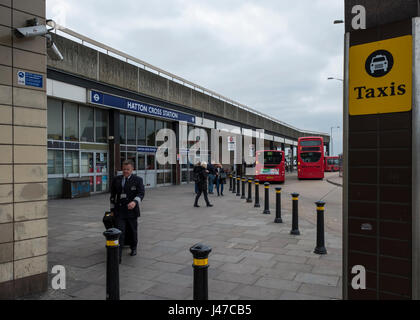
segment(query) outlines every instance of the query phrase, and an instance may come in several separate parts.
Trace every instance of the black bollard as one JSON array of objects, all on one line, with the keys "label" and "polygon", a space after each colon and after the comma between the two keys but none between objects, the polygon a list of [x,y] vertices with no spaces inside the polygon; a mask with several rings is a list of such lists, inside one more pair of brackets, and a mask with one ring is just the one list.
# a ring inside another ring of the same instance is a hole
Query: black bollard
[{"label": "black bollard", "polygon": [[325,202],[321,201],[317,201],[319,202],[316,202],[317,208],[317,238],[316,247],[314,251],[314,253],[322,255],[327,253],[327,251],[325,247],[325,241],[324,224],[324,220]]},{"label": "black bollard", "polygon": [[281,215],[281,192],[282,188],[278,187],[276,189],[275,187],[276,193],[276,217],[274,221],[276,223],[283,223]]},{"label": "black bollard", "polygon": [[242,188],[241,199],[246,199],[245,192],[245,188],[246,190],[245,186],[246,182],[246,178],[244,177],[242,177]]},{"label": "black bollard", "polygon": [[229,191],[232,191],[233,190],[232,181],[232,174],[230,174],[229,177]]},{"label": "black bollard", "polygon": [[103,234],[106,238],[107,257],[106,282],[106,300],[120,300],[119,275],[119,252],[120,248],[119,243],[119,238],[121,234],[121,231],[115,228],[107,229]]},{"label": "black bollard", "polygon": [[193,300],[208,300],[208,256],[212,249],[205,245],[201,244],[197,244],[190,248],[190,251],[193,255],[194,260],[193,261],[194,276],[193,281]]},{"label": "black bollard", "polygon": [[233,184],[232,193],[234,193],[235,195],[236,191],[236,176],[233,176]]},{"label": "black bollard", "polygon": [[271,213],[269,207],[269,190],[270,184],[267,182],[264,183],[265,194],[264,209],[263,214],[269,214]]},{"label": "black bollard", "polygon": [[236,193],[237,191],[236,196],[241,196],[240,186],[241,178],[239,177],[237,177],[237,182],[236,180],[237,184],[237,188]]},{"label": "black bollard", "polygon": [[248,203],[252,203],[252,180],[250,177],[248,180],[248,194],[246,202]]},{"label": "black bollard", "polygon": [[257,178],[255,181],[255,202],[254,207],[256,208],[260,208],[260,204],[259,189],[259,181]]},{"label": "black bollard", "polygon": [[293,193],[292,196],[293,205],[292,218],[292,229],[290,233],[293,235],[300,235],[300,233],[298,225],[298,200],[299,194],[295,193]]}]

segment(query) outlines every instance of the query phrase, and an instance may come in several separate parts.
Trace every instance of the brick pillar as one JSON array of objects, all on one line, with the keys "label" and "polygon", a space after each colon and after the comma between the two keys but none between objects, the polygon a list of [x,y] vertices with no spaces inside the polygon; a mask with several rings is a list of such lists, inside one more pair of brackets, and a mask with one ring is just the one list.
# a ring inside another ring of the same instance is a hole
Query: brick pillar
[{"label": "brick pillar", "polygon": [[[27,20],[38,16],[40,24],[45,24],[45,0],[0,0],[0,149],[0,299],[13,298],[46,290],[47,285],[47,144],[46,59],[46,38],[16,39],[12,28],[25,26]],[[18,71],[28,72],[44,76],[42,89],[18,84]]]}]

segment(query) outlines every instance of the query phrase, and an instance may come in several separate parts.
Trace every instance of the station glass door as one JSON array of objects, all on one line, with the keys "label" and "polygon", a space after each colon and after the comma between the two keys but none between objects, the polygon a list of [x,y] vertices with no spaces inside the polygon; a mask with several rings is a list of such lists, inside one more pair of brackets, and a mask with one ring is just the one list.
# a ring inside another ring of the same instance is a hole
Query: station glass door
[{"label": "station glass door", "polygon": [[81,177],[89,177],[90,181],[90,187],[92,193],[97,193],[104,192],[108,191],[108,153],[101,151],[81,151]]}]

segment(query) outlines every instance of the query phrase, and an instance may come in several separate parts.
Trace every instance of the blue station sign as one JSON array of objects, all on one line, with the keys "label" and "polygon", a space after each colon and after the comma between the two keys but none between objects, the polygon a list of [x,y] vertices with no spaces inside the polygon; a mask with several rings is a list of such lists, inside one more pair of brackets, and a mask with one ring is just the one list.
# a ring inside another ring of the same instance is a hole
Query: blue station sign
[{"label": "blue station sign", "polygon": [[155,153],[157,152],[157,148],[155,147],[140,146],[136,148],[138,152],[147,153]]},{"label": "blue station sign", "polygon": [[99,105],[104,106],[116,108],[129,111],[133,111],[139,113],[152,116],[159,117],[176,121],[184,121],[190,123],[195,123],[196,118],[194,116],[179,112],[148,104],[108,94],[93,90],[91,90],[89,96],[90,103]]}]

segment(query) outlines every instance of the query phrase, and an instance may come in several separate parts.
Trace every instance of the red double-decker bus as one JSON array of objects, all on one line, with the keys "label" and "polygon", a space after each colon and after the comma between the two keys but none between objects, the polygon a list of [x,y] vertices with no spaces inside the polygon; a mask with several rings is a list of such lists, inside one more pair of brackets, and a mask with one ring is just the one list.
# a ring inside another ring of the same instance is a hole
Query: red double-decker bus
[{"label": "red double-decker bus", "polygon": [[263,182],[268,182],[272,181],[283,182],[285,181],[285,155],[284,151],[274,150],[265,150],[263,151],[257,151],[256,154],[257,158],[256,165],[256,173],[255,178]]},{"label": "red double-decker bus", "polygon": [[326,156],[325,159],[324,170],[327,172],[335,172],[339,171],[339,157],[337,156],[332,157],[328,156]]},{"label": "red double-decker bus", "polygon": [[298,179],[324,179],[324,145],[322,137],[303,137],[298,139]]}]

